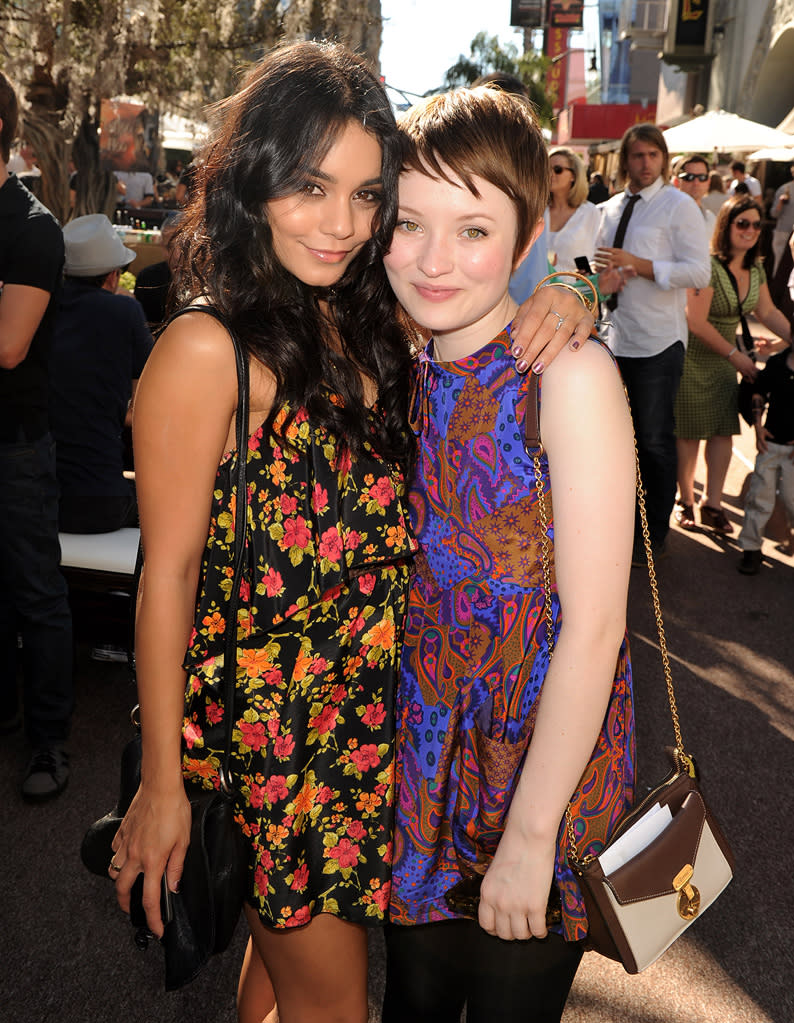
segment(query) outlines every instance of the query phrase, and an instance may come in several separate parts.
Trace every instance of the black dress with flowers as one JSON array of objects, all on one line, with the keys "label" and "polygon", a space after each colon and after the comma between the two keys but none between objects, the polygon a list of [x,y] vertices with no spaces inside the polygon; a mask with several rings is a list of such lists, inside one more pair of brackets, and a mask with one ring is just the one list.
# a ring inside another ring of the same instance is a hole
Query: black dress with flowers
[{"label": "black dress with flowers", "polygon": [[[249,901],[268,927],[297,927],[322,911],[361,923],[382,923],[389,903],[394,766],[393,694],[412,554],[417,547],[407,519],[402,475],[370,448],[355,459],[338,448],[335,438],[300,411],[284,431],[287,409],[280,411],[273,437],[259,429],[247,442],[248,512],[245,566],[237,625],[238,655],[232,758],[240,825],[251,845]],[[195,623],[185,660],[188,676],[183,733],[183,772],[216,788],[225,732],[222,687],[225,617],[231,586],[236,489],[232,484],[237,453],[230,454],[218,469]]]}]

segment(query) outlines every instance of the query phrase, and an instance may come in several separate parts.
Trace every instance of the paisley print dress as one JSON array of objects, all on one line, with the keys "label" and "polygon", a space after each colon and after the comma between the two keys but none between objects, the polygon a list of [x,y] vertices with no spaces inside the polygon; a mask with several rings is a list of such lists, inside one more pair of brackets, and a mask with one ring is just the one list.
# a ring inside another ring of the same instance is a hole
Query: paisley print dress
[{"label": "paisley print dress", "polygon": [[[540,527],[533,462],[523,443],[526,382],[514,372],[509,328],[477,353],[453,363],[438,363],[422,353],[413,410],[420,442],[417,478],[410,497],[412,519],[421,550],[409,598],[397,701],[397,795],[391,921],[408,925],[455,917],[443,897],[467,872],[483,873],[496,849],[532,728],[548,665]],[[633,798],[634,726],[630,668],[625,639],[616,664],[613,688],[600,735],[572,802],[579,854],[598,851]],[[567,838],[563,821],[558,837],[555,882],[562,904],[561,923],[554,928],[571,941],[585,937],[587,926],[583,902],[567,861]],[[557,591],[549,595],[557,632],[561,621]],[[541,461],[544,489],[550,485],[545,455]],[[551,514],[547,534],[554,540]]]},{"label": "paisley print dress", "polygon": [[[400,637],[415,542],[408,521],[402,476],[370,448],[354,459],[300,409],[288,425],[288,408],[280,410],[272,437],[259,430],[248,439],[246,554],[237,627],[238,653],[232,767],[238,798],[238,819],[250,846],[250,902],[268,927],[300,926],[322,911],[362,923],[382,923],[390,892],[394,756],[393,695]],[[183,774],[217,788],[225,725],[222,685],[226,607],[231,592],[236,490],[233,483],[237,453],[231,453],[218,469],[194,628],[184,662],[188,675],[183,732]]]}]

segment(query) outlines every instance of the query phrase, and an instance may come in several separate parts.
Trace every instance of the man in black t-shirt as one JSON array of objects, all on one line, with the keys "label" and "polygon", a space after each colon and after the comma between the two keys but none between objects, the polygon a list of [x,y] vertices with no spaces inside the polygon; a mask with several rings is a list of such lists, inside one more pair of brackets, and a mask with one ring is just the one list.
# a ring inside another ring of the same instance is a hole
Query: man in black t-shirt
[{"label": "man in black t-shirt", "polygon": [[133,391],[153,344],[140,304],[132,297],[116,294],[120,273],[135,257],[135,252],[122,244],[108,218],[100,213],[73,219],[63,230],[66,249],[65,282],[59,297],[50,368],[52,432],[56,442],[57,474],[60,490],[60,530],[73,533],[98,533],[138,524],[132,485],[123,477],[124,451],[122,433]]},{"label": "man in black t-shirt", "polygon": [[64,748],[68,735],[73,702],[71,617],[66,584],[59,568],[58,505],[54,444],[49,430],[47,369],[55,309],[55,296],[60,283],[64,253],[62,233],[56,219],[5,167],[18,119],[16,95],[7,79],[0,73],[0,308],[0,731],[11,731],[18,723],[17,667],[19,634],[22,638],[23,699],[25,729],[34,753],[22,783],[22,795],[29,800],[43,800],[59,794],[68,781],[68,756]]}]

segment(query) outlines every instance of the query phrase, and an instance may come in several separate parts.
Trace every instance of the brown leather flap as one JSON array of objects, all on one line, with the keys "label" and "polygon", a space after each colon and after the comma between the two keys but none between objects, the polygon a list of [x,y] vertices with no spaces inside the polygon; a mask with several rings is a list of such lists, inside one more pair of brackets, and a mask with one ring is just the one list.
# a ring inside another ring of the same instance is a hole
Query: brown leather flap
[{"label": "brown leather flap", "polygon": [[706,816],[706,808],[699,791],[692,791],[686,797],[669,825],[656,839],[637,856],[608,876],[606,880],[619,903],[624,904],[675,892],[673,881],[686,864],[695,866],[698,848]]}]

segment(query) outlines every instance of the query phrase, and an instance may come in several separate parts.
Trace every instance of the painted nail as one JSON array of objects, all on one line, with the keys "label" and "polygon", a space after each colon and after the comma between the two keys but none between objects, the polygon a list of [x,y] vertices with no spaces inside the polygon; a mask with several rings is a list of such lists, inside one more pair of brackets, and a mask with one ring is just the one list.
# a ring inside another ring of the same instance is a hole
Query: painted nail
[{"label": "painted nail", "polygon": [[570,342],[570,348],[575,351],[579,349],[581,345],[580,339],[574,338]]},{"label": "painted nail", "polygon": [[540,375],[543,371],[545,367],[542,361],[538,361],[532,366],[532,370],[536,375]]},{"label": "painted nail", "polygon": [[523,349],[519,346],[514,346],[511,352],[512,355],[517,358],[523,354]]},{"label": "painted nail", "polygon": [[516,362],[516,370],[520,373],[524,373],[529,368],[527,362],[523,359]]}]

